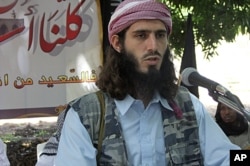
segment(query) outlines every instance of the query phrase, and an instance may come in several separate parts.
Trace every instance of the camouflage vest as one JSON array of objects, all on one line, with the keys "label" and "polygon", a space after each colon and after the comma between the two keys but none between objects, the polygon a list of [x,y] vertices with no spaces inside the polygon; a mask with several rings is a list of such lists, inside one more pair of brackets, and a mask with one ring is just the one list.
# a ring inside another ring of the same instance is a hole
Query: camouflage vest
[{"label": "camouflage vest", "polygon": [[[198,166],[203,165],[203,159],[200,148],[197,122],[196,117],[190,97],[187,90],[182,87],[180,87],[174,101],[179,106],[182,111],[183,116],[179,119],[175,116],[173,111],[162,108],[162,115],[164,135],[166,151],[166,161],[168,161],[168,166],[174,165],[187,166]],[[127,158],[125,142],[122,136],[122,130],[121,125],[117,119],[118,113],[113,99],[106,94],[103,94],[105,102],[105,125],[104,134],[102,142],[102,149],[100,158],[97,165],[104,166],[125,166],[129,165]],[[97,148],[98,144],[99,127],[101,122],[101,106],[96,94],[92,93],[84,96],[74,101],[71,105],[79,115],[81,121],[89,133],[94,146]]]}]

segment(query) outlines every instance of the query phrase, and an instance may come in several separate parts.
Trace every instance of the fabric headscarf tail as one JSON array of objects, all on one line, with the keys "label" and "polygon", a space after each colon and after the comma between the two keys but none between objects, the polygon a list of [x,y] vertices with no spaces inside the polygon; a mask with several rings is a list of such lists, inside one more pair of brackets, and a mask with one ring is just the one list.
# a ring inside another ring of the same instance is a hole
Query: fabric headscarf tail
[{"label": "fabric headscarf tail", "polygon": [[166,6],[165,4],[158,2],[154,0],[123,0],[116,9],[111,17],[108,27],[108,32],[109,42],[111,42],[111,37],[116,34],[117,34],[139,20],[146,19],[157,19],[162,21],[167,29],[168,33],[168,35],[171,33],[172,29],[172,20],[171,15],[169,10]]}]

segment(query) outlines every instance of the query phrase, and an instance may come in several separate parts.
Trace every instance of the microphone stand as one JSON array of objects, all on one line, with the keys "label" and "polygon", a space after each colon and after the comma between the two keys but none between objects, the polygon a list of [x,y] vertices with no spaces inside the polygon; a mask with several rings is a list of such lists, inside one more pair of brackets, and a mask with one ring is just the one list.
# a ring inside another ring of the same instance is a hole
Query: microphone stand
[{"label": "microphone stand", "polygon": [[243,104],[241,102],[238,97],[237,97],[230,92],[227,92],[227,97],[224,95],[222,95],[218,93],[215,91],[213,92],[209,91],[209,95],[216,101],[222,103],[232,109],[236,111],[242,115],[250,122],[250,112],[244,108]]}]

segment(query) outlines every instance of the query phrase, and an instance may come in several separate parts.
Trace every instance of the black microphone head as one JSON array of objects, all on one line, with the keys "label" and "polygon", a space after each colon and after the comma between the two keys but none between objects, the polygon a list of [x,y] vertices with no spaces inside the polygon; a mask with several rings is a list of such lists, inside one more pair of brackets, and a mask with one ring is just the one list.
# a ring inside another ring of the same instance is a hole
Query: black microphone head
[{"label": "black microphone head", "polygon": [[186,85],[187,86],[194,86],[191,82],[190,84],[189,78],[192,73],[198,73],[196,69],[191,67],[187,67],[189,68],[185,68],[182,72],[181,75],[181,79],[182,83]]}]

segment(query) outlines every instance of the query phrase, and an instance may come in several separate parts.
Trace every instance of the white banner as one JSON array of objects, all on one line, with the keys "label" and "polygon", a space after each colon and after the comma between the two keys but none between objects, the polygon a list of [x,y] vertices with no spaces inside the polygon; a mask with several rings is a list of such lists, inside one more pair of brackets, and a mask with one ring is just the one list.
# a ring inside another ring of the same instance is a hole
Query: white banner
[{"label": "white banner", "polygon": [[0,118],[3,117],[2,111],[13,110],[18,111],[23,110],[41,108],[51,108],[66,104],[69,101],[84,94],[97,90],[95,83],[97,78],[98,70],[102,62],[102,30],[100,8],[99,1],[89,0],[73,0],[69,1],[65,0],[0,0]]}]

